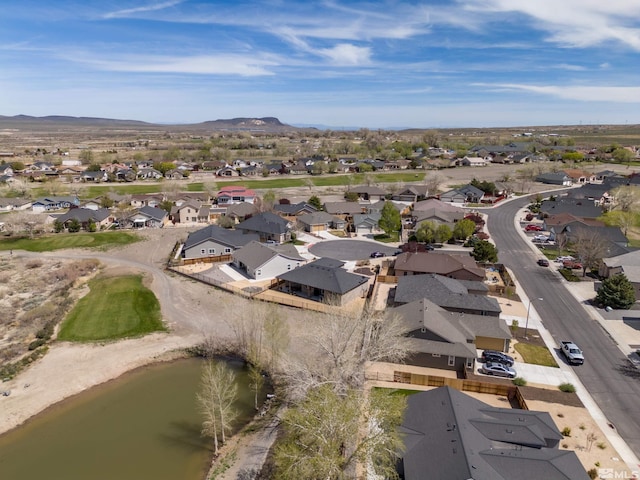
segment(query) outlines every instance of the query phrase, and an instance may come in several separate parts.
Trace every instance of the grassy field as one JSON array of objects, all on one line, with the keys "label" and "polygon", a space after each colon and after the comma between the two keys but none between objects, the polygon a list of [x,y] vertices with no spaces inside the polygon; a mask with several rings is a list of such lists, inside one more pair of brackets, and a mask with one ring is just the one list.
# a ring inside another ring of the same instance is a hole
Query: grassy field
[{"label": "grassy field", "polygon": [[73,233],[69,234],[63,233],[33,238],[33,239],[22,237],[0,238],[0,250],[24,250],[34,252],[42,252],[70,248],[96,248],[100,247],[105,248],[116,246],[121,246],[136,242],[140,239],[137,235],[125,232],[98,232],[94,233]]},{"label": "grassy field", "polygon": [[516,351],[522,355],[524,362],[527,363],[545,366],[558,367],[557,363],[549,351],[546,347],[520,342],[515,344]]},{"label": "grassy field", "polygon": [[151,291],[142,285],[142,276],[131,275],[122,277],[98,278],[93,280],[89,283],[90,293],[81,299],[64,321],[58,335],[58,339],[72,341],[90,341],[111,340],[144,335],[156,331],[161,331],[165,329],[162,323],[159,302]]}]

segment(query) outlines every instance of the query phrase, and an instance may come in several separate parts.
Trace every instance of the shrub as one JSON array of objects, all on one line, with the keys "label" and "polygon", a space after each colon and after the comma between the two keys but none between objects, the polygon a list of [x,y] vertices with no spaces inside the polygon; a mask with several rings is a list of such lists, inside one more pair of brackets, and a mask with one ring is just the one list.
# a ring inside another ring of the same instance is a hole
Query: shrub
[{"label": "shrub", "polygon": [[571,435],[571,428],[569,427],[564,427],[561,433],[564,437],[570,437]]},{"label": "shrub", "polygon": [[600,442],[595,445],[600,449],[603,450],[607,448],[606,444],[604,442]]},{"label": "shrub", "polygon": [[569,393],[575,393],[576,389],[574,385],[570,383],[563,383],[558,386],[558,387],[562,392]]},{"label": "shrub", "polygon": [[595,468],[589,469],[587,473],[590,479],[597,479],[599,474],[597,469]]},{"label": "shrub", "polygon": [[523,377],[517,377],[512,380],[512,383],[517,386],[526,386],[527,382]]},{"label": "shrub", "polygon": [[38,348],[46,343],[46,340],[41,338],[38,338],[30,343],[27,350],[32,351]]}]

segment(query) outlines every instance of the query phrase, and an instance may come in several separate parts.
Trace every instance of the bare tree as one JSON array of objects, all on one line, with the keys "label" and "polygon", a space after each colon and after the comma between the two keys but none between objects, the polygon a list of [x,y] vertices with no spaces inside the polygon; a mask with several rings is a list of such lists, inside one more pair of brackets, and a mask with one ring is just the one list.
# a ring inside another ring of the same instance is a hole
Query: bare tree
[{"label": "bare tree", "polygon": [[342,394],[337,393],[330,385],[322,385],[310,390],[307,396],[298,406],[288,409],[283,416],[284,436],[275,449],[275,461],[278,478],[287,479],[313,478],[324,479],[341,479],[356,478],[356,464],[367,465],[368,473],[385,478],[397,478],[395,464],[403,443],[397,428],[401,423],[406,402],[406,398],[377,390],[365,395],[362,390],[350,388]]},{"label": "bare tree", "polygon": [[518,180],[520,187],[520,191],[523,193],[528,193],[531,187],[531,183],[535,180],[536,175],[535,168],[527,167],[516,171],[516,177]]},{"label": "bare tree", "polygon": [[611,194],[615,203],[615,209],[625,212],[632,211],[637,205],[640,198],[640,194],[636,186],[628,186],[624,185],[616,188],[612,190]]},{"label": "bare tree", "polygon": [[407,344],[402,336],[404,332],[399,319],[395,316],[387,317],[369,312],[359,316],[343,309],[334,308],[331,313],[316,318],[308,333],[304,357],[300,358],[288,358],[282,374],[288,386],[287,393],[293,399],[302,397],[310,389],[325,384],[330,384],[339,392],[343,392],[350,388],[361,388],[364,383],[364,374],[366,362],[384,361],[399,362],[407,355]]},{"label": "bare tree", "polygon": [[587,268],[595,268],[606,254],[608,249],[607,241],[603,237],[596,233],[591,232],[586,228],[580,228],[571,234],[571,238],[572,246],[582,263],[583,276],[585,276]]},{"label": "bare tree", "polygon": [[48,215],[39,213],[32,213],[24,211],[10,213],[3,217],[3,221],[5,224],[5,229],[8,233],[18,235],[25,234],[31,238],[38,233],[44,231]]},{"label": "bare tree", "polygon": [[439,174],[436,173],[434,174],[425,175],[424,179],[424,183],[427,188],[427,196],[434,196],[438,194],[439,189],[440,185],[443,181],[443,177]]},{"label": "bare tree", "polygon": [[233,406],[237,396],[237,385],[235,379],[235,373],[223,362],[207,361],[203,368],[201,379],[201,388],[196,397],[199,408],[204,417],[202,431],[203,435],[212,437],[214,441],[214,453],[217,454],[219,450],[219,443],[225,443],[226,435],[231,429],[233,423],[237,417],[237,413]]}]

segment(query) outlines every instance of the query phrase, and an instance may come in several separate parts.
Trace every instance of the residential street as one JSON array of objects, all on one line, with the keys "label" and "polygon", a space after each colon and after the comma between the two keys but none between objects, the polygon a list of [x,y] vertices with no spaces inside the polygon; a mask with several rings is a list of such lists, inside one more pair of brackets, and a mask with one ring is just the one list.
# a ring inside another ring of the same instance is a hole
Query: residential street
[{"label": "residential street", "polygon": [[510,268],[529,299],[543,298],[535,302],[535,309],[558,345],[563,340],[573,340],[583,349],[586,360],[584,365],[572,368],[611,424],[619,433],[636,455],[640,454],[640,373],[622,353],[617,345],[601,326],[564,286],[563,278],[551,269],[539,267],[536,263],[536,255],[513,224],[519,210],[530,202],[531,198],[522,197],[485,212],[488,216],[487,226],[498,248],[500,261]]}]

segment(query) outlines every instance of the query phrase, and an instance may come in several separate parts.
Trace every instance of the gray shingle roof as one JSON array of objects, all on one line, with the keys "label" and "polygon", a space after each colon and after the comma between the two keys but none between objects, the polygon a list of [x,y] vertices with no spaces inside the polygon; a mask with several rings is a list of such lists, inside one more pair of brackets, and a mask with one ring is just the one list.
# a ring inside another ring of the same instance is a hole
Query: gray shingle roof
[{"label": "gray shingle roof", "polygon": [[138,213],[142,214],[153,220],[159,221],[163,221],[168,214],[165,210],[159,208],[147,206],[142,206],[138,211]]},{"label": "gray shingle roof", "polygon": [[302,224],[311,226],[312,225],[316,225],[325,224],[330,225],[334,222],[339,220],[332,215],[328,213],[323,211],[308,213],[300,216],[298,219]]},{"label": "gray shingle roof", "polygon": [[69,220],[75,219],[81,223],[88,222],[92,220],[95,222],[100,222],[104,220],[109,217],[110,213],[109,209],[103,208],[96,210],[84,208],[74,208],[56,218],[57,220],[63,223]]},{"label": "gray shingle roof", "polygon": [[339,294],[344,294],[365,283],[368,281],[367,277],[350,273],[343,269],[344,262],[324,257],[278,276],[277,278],[283,280],[298,284],[320,289],[326,291]]},{"label": "gray shingle roof", "polygon": [[243,221],[236,226],[236,230],[243,230],[259,232],[270,234],[283,234],[289,231],[290,223],[285,219],[277,215],[270,212],[262,212],[264,213],[257,214]]},{"label": "gray shingle roof", "polygon": [[446,309],[456,309],[473,310],[481,312],[500,313],[501,309],[496,299],[482,295],[468,294],[468,291],[461,282],[441,275],[428,274],[424,275],[412,275],[399,277],[394,299],[398,303],[407,303],[425,298]]},{"label": "gray shingle roof", "polygon": [[263,244],[257,241],[250,242],[233,253],[234,259],[238,260],[251,269],[255,269],[263,265],[273,258],[279,255],[288,258],[298,261],[304,261],[305,259],[301,257],[296,249],[293,245],[289,244],[271,247]]},{"label": "gray shingle roof", "polygon": [[210,239],[215,241],[220,244],[227,245],[234,248],[238,248],[245,245],[250,242],[259,240],[259,236],[256,234],[245,234],[242,232],[235,230],[225,229],[216,225],[210,225],[194,232],[190,233],[183,248],[188,249]]},{"label": "gray shingle roof", "polygon": [[450,387],[442,387],[408,396],[403,423],[399,430],[404,434],[405,449],[401,462],[405,480],[424,479],[427,471],[429,480],[456,480],[479,479],[504,480],[585,480],[589,478],[574,452],[556,448],[562,436],[548,413],[524,410],[514,410],[492,407]]},{"label": "gray shingle roof", "polygon": [[312,212],[317,211],[317,209],[311,205],[305,202],[300,202],[295,204],[280,204],[274,205],[273,210],[283,214],[294,215],[298,214],[303,211]]}]

